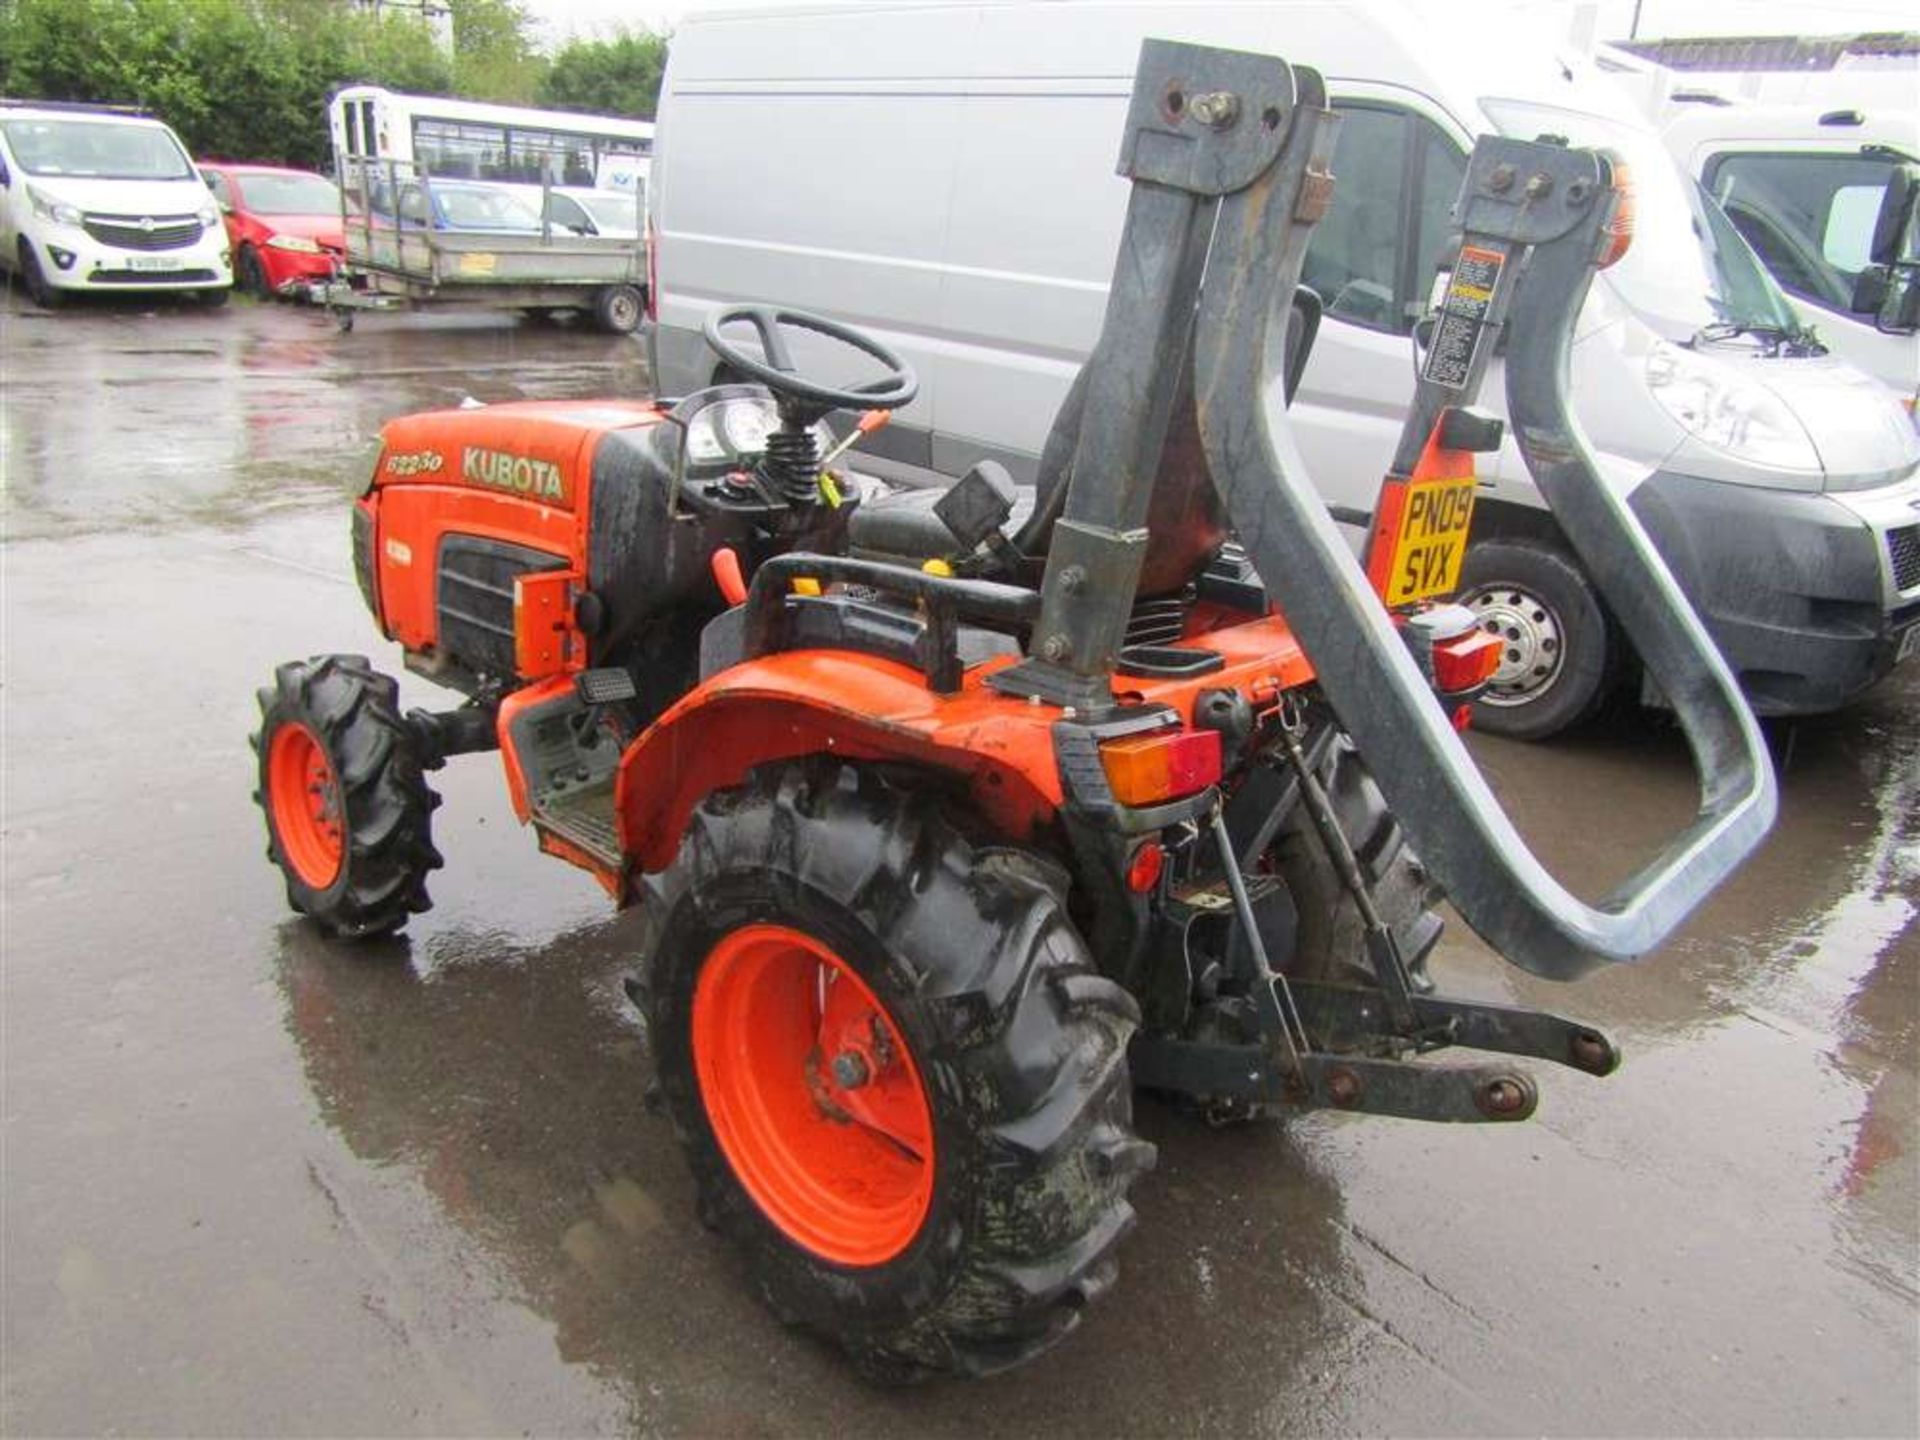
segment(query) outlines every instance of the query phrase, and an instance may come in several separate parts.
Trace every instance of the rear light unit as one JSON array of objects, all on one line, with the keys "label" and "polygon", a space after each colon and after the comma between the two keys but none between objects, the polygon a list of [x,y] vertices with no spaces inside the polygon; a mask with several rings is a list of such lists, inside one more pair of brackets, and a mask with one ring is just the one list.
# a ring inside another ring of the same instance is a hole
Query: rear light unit
[{"label": "rear light unit", "polygon": [[1108,741],[1099,747],[1104,771],[1116,801],[1130,807],[1148,806],[1197,793],[1219,782],[1222,772],[1221,736],[1217,730],[1169,730]]},{"label": "rear light unit", "polygon": [[657,324],[659,287],[658,283],[657,242],[652,218],[650,214],[645,220],[646,269],[647,279],[645,299],[645,313],[647,321]]},{"label": "rear light unit", "polygon": [[1434,686],[1442,694],[1452,695],[1480,689],[1491,680],[1501,661],[1503,644],[1500,638],[1483,630],[1476,630],[1468,634],[1435,644],[1432,651]]},{"label": "rear light unit", "polygon": [[1157,840],[1148,840],[1135,851],[1127,868],[1125,879],[1129,891],[1136,894],[1146,894],[1154,889],[1165,869],[1166,850]]}]

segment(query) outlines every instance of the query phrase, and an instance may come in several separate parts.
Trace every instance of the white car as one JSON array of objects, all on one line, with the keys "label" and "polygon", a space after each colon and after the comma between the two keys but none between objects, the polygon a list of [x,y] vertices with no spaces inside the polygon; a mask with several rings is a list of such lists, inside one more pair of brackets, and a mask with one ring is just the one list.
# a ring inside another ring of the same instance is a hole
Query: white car
[{"label": "white car", "polygon": [[233,282],[229,244],[216,201],[176,135],[160,121],[138,114],[48,102],[0,102],[0,267],[16,273],[33,301],[51,309],[69,292],[187,291],[212,304],[224,303]]}]

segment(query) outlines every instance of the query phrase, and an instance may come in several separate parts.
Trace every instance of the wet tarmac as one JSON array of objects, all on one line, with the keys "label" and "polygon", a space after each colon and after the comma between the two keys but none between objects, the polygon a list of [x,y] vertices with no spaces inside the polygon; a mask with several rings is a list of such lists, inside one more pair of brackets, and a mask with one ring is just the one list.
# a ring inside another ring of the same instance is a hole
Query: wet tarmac
[{"label": "wet tarmac", "polygon": [[[0,465],[4,465],[4,993],[0,995],[0,1430],[7,1434],[1011,1434],[1920,1434],[1916,1061],[1920,1038],[1920,666],[1845,714],[1779,731],[1784,819],[1764,853],[1659,956],[1567,988],[1529,980],[1455,932],[1434,968],[1449,989],[1557,1007],[1610,1029],[1628,1058],[1609,1080],[1542,1068],[1542,1112],[1527,1126],[1450,1128],[1330,1115],[1216,1133],[1143,1103],[1141,1127],[1161,1148],[1115,1290],[1055,1355],[1009,1378],[891,1393],[864,1388],[827,1349],[780,1327],[750,1296],[730,1255],[699,1226],[669,1125],[642,1103],[649,1064],[617,985],[632,933],[582,874],[541,857],[513,819],[492,757],[465,757],[441,774],[435,906],[402,941],[360,951],[328,945],[287,913],[251,801],[253,693],[280,659],[345,649],[400,669],[365,617],[347,562],[345,500],[365,479],[382,419],[424,405],[645,390],[641,347],[576,329],[372,318],[342,337],[320,315],[289,308],[96,308],[48,317],[9,297],[0,314]],[[1481,759],[1549,861],[1589,894],[1630,869],[1690,805],[1684,746],[1644,717],[1548,750],[1479,740]],[[406,704],[438,700],[409,677]]]}]

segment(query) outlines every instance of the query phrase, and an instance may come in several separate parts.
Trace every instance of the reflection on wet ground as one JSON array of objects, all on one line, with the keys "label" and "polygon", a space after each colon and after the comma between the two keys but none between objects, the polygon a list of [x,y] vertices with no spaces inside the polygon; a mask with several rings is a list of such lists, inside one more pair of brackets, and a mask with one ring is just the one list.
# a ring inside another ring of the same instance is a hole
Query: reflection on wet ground
[{"label": "reflection on wet ground", "polygon": [[643,352],[634,340],[561,325],[516,324],[493,317],[374,317],[342,336],[322,311],[280,306],[205,316],[186,307],[163,307],[156,313],[97,307],[52,315],[16,305],[0,313],[8,403],[4,434],[7,534],[21,537],[113,528],[250,522],[277,507],[331,499],[345,479],[357,484],[370,466],[380,424],[396,412],[483,400],[645,391]]},{"label": "reflection on wet ground", "polygon": [[[1920,673],[1908,673],[1847,714],[1779,730],[1784,820],[1766,850],[1662,955],[1567,988],[1530,980],[1455,932],[1435,966],[1447,986],[1554,1007],[1610,1028],[1627,1058],[1610,1080],[1543,1072],[1541,1117],[1527,1127],[1443,1128],[1332,1116],[1216,1133],[1142,1104],[1162,1165],[1140,1185],[1120,1284],[1053,1358],[1004,1380],[888,1394],[861,1387],[830,1352],[767,1316],[728,1253],[699,1227],[669,1124],[646,1107],[649,1058],[617,985],[631,941],[589,881],[539,856],[512,818],[490,756],[442,771],[435,906],[401,943],[348,951],[286,916],[249,799],[252,692],[279,658],[354,649],[399,668],[367,624],[347,564],[342,498],[362,481],[374,428],[392,412],[474,396],[638,392],[645,380],[637,346],[563,329],[372,320],[342,338],[314,314],[239,306],[226,313],[0,314],[5,452],[5,937],[0,1052],[5,1147],[0,1430],[22,1433],[1333,1433],[1916,1433],[1916,1029],[1920,1003]],[[1685,749],[1654,717],[1632,716],[1550,750],[1478,740],[1482,762],[1552,864],[1590,894],[1624,875],[1690,807]],[[403,704],[433,703],[434,691],[407,677]]]}]

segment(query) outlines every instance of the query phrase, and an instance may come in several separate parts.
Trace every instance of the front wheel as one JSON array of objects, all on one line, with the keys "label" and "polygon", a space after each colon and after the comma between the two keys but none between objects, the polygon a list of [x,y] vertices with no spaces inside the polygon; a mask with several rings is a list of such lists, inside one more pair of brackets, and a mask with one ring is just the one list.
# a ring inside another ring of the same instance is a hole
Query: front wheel
[{"label": "front wheel", "polygon": [[1154,1155],[1132,1132],[1126,1047],[1139,1013],[1126,991],[1094,973],[1085,945],[1064,915],[1059,876],[1025,851],[968,843],[927,796],[902,790],[861,767],[805,762],[756,772],[743,788],[711,796],[694,814],[675,863],[644,882],[642,995],[662,1088],[699,1187],[702,1216],[738,1245],[771,1309],[840,1343],[870,1377],[893,1380],[999,1371],[1034,1357],[1063,1337],[1116,1274],[1115,1248],[1133,1220],[1124,1193]]},{"label": "front wheel", "polygon": [[1591,583],[1575,561],[1557,546],[1530,539],[1495,539],[1471,545],[1464,560],[1459,601],[1475,611],[1482,628],[1504,642],[1500,664],[1484,694],[1474,707],[1473,726],[1489,733],[1527,740],[1550,738],[1589,716],[1604,699],[1615,656],[1609,620]]},{"label": "front wheel", "polygon": [[430,908],[425,877],[442,863],[430,840],[430,816],[439,799],[426,786],[419,747],[399,714],[397,683],[359,656],[333,655],[278,666],[273,686],[257,692],[263,722],[252,742],[258,756],[259,787],[254,797],[264,812],[269,840],[268,857],[283,869],[289,905],[342,939],[368,939],[394,932],[412,915]]},{"label": "front wheel", "polygon": [[235,285],[244,292],[258,299],[264,300],[273,298],[263,263],[257,250],[250,244],[241,246],[235,261]]},{"label": "front wheel", "polygon": [[31,300],[41,308],[49,310],[58,308],[65,297],[62,291],[47,280],[33,245],[23,235],[18,242],[18,267],[23,286]]}]

